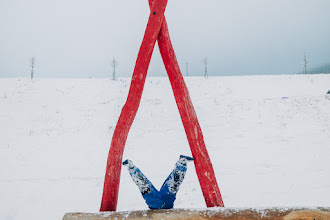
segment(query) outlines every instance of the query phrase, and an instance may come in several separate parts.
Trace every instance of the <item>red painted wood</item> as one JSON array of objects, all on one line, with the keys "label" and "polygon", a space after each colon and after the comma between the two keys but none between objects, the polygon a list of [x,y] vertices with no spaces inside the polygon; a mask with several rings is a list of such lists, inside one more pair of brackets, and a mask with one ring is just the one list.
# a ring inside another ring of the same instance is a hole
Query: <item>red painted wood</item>
[{"label": "red painted wood", "polygon": [[167,4],[167,0],[154,0],[154,4],[151,11],[143,40],[140,48],[132,78],[130,89],[126,103],[123,108],[113,135],[107,162],[103,194],[100,211],[116,211],[117,205],[120,178],[122,157],[129,130],[133,122],[139,106],[148,69],[152,54],[161,26],[164,16],[165,9]]},{"label": "red painted wood", "polygon": [[[222,198],[214,172],[213,167],[206,148],[201,128],[199,123],[186,85],[182,76],[170,38],[166,19],[164,19],[162,25],[158,39],[158,44],[163,61],[169,77],[172,88],[186,134],[191,150],[193,156],[195,160],[194,162],[197,174],[203,194],[207,207],[225,207]],[[150,8],[152,5],[154,0],[149,0]]]},{"label": "red painted wood", "polygon": [[128,133],[137,112],[140,102],[149,64],[157,37],[160,50],[171,84],[191,150],[192,154],[195,159],[195,166],[207,207],[212,207],[217,206],[224,207],[222,199],[211,162],[205,145],[202,132],[187,88],[184,81],[170,40],[167,24],[164,16],[167,0],[149,0],[151,11],[146,31],[139,53],[134,70],[129,93],[126,103],[123,108],[115,130],[113,136],[108,157],[104,186],[102,201],[100,211],[115,211],[117,206],[121,167],[122,156]]}]

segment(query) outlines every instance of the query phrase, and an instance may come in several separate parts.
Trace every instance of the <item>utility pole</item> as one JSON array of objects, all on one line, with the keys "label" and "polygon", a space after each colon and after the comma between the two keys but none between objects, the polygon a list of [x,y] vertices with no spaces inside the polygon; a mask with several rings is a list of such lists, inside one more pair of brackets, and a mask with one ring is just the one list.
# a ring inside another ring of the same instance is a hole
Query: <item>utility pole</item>
[{"label": "utility pole", "polygon": [[116,69],[118,64],[115,58],[115,56],[112,61],[112,64],[111,64],[113,68],[113,80],[116,80]]},{"label": "utility pole", "polygon": [[304,74],[307,74],[307,69],[308,59],[306,54],[306,50],[304,53],[304,61],[303,59],[304,65],[304,72],[303,70]]},{"label": "utility pole", "polygon": [[203,61],[204,65],[204,77],[207,78],[208,78],[207,66],[208,62],[207,57],[204,57]]},{"label": "utility pole", "polygon": [[30,60],[31,70],[31,80],[33,80],[34,74],[35,63],[35,59],[33,56]]},{"label": "utility pole", "polygon": [[186,75],[188,76],[189,75],[188,68],[188,63],[189,65],[188,60],[186,60]]}]

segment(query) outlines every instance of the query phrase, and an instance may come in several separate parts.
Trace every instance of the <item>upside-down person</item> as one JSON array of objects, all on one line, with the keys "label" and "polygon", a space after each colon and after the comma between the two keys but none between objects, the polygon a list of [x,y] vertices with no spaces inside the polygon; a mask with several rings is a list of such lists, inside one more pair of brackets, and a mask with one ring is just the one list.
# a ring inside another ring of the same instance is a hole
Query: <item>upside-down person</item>
[{"label": "upside-down person", "polygon": [[181,184],[182,184],[184,178],[187,170],[187,162],[195,160],[191,157],[181,155],[179,159],[176,163],[174,168],[163,184],[160,190],[158,191],[142,172],[133,164],[131,160],[124,160],[123,165],[127,166],[130,174],[133,180],[138,187],[145,201],[150,209],[169,209],[173,208],[174,202],[176,198],[177,193]]}]

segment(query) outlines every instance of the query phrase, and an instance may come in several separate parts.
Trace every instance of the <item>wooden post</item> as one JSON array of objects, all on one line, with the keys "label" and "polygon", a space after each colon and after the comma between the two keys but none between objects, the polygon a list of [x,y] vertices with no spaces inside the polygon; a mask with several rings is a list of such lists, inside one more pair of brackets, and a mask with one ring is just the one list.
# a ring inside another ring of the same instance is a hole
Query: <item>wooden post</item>
[{"label": "wooden post", "polygon": [[[182,76],[170,38],[166,19],[164,19],[158,39],[158,44],[163,61],[168,74],[174,95],[190,147],[194,161],[196,171],[207,207],[225,207],[222,198],[215,175],[213,167],[206,148],[201,128],[196,114],[186,85]],[[149,5],[151,6],[153,0],[149,0]]]},{"label": "wooden post", "polygon": [[184,209],[160,210],[136,211],[110,212],[106,213],[69,213],[64,216],[63,220],[99,220],[122,219],[132,219],[136,220],[155,219],[178,220],[186,219],[193,220],[217,220],[215,219],[224,220],[299,220],[323,220],[330,219],[330,208],[262,208],[264,209],[252,208],[213,208],[204,210]]},{"label": "wooden post", "polygon": [[135,117],[139,106],[148,69],[152,54],[161,26],[164,16],[165,9],[167,4],[167,0],[155,0],[155,3],[150,14],[148,23],[140,50],[138,56],[135,67],[127,100],[123,108],[113,135],[107,162],[103,193],[100,211],[116,211],[118,197],[120,178],[122,157],[129,130]]},{"label": "wooden post", "polygon": [[164,16],[167,0],[149,0],[151,11],[147,27],[141,47],[138,56],[135,67],[127,100],[123,108],[115,129],[112,140],[108,157],[105,178],[102,201],[100,211],[115,211],[117,206],[121,167],[123,153],[129,130],[133,122],[139,106],[147,73],[155,43],[157,39],[164,64],[167,71],[178,108],[191,150],[193,156],[197,174],[205,200],[207,207],[224,206],[212,165],[204,141],[203,136],[188,90],[184,81],[170,40],[168,28]]}]

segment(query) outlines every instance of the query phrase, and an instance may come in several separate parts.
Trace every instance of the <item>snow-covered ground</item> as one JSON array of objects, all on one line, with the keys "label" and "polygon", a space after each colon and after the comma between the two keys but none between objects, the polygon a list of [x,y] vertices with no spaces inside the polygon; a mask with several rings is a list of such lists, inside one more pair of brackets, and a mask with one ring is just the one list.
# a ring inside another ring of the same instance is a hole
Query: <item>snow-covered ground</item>
[{"label": "snow-covered ground", "polygon": [[[330,75],[285,75],[275,76],[213,77],[207,79],[194,77],[185,79],[199,119],[226,207],[316,206],[330,206],[330,97],[325,96],[330,87]],[[61,219],[65,212],[97,212],[100,205],[106,161],[112,134],[129,89],[130,79],[121,79],[114,81],[107,79],[37,79],[33,82],[28,79],[0,79],[0,219],[9,220],[32,219]],[[168,79],[164,78],[148,78],[146,84],[140,107],[127,141],[124,158],[130,158],[148,177],[156,187],[160,186],[170,172],[180,154],[190,155],[190,151]],[[193,164],[190,164],[185,180],[179,191],[175,208],[201,208],[205,206]],[[118,210],[134,210],[147,208],[125,167],[122,171]]]}]

